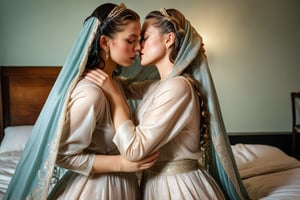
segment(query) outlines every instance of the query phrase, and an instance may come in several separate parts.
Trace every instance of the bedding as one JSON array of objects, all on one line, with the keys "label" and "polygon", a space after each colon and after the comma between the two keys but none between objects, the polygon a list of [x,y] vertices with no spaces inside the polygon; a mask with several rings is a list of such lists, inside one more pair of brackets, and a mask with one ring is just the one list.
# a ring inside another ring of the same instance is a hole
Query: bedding
[{"label": "bedding", "polygon": [[18,151],[22,151],[24,148],[26,144],[26,142],[32,130],[33,126],[29,125],[23,125],[25,126],[20,126],[6,127],[4,130],[5,136],[2,141],[0,147],[0,153],[7,152]]},{"label": "bedding", "polygon": [[0,153],[0,161],[1,165],[0,172],[0,199],[2,199],[4,195],[12,176],[15,170],[22,152],[20,151],[13,151],[11,152],[4,152]]},{"label": "bedding", "polygon": [[300,161],[294,158],[289,156],[279,149],[279,148],[267,145],[249,144],[237,144],[231,146],[234,154],[240,175],[251,199],[255,200],[260,199],[266,200],[270,199],[289,200],[300,199]]},{"label": "bedding", "polygon": [[4,135],[5,135],[1,143],[0,148],[0,161],[1,165],[0,170],[0,199],[2,199],[7,188],[11,178],[15,170],[23,150],[26,144],[28,138],[30,134],[33,127],[34,126],[28,125],[26,126],[20,126],[6,127],[4,131]]},{"label": "bedding", "polygon": [[[0,100],[1,104],[0,109],[0,141],[2,137],[0,145],[0,199],[2,199],[9,182],[24,148],[28,137],[31,133],[32,127],[52,87],[61,68],[59,67],[47,67],[43,66],[29,67],[24,66],[22,67],[0,67],[1,72],[0,91]],[[243,181],[249,194],[252,199],[272,199],[289,200],[300,199],[300,164],[298,160],[288,156],[279,149],[274,147],[265,145],[239,144],[231,146]]]},{"label": "bedding", "polygon": [[55,81],[61,69],[59,66],[1,66],[0,69],[0,198],[1,200],[13,174],[34,124]]}]

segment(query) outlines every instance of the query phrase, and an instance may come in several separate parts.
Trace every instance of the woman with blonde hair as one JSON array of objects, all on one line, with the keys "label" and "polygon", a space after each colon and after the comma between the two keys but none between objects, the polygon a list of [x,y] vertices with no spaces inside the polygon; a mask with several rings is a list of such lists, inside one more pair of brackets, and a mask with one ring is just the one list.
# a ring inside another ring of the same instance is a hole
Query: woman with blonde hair
[{"label": "woman with blonde hair", "polygon": [[[88,69],[101,69],[108,74],[117,83],[117,65],[130,66],[140,49],[139,39],[141,27],[138,14],[122,5],[116,5],[109,2],[100,6],[86,19],[82,30],[55,83],[36,123],[14,175],[5,194],[4,199],[76,199],[111,200],[120,199],[131,200],[140,199],[138,181],[134,172],[151,167],[157,158],[157,153],[140,161],[129,161],[122,157],[112,140],[116,129],[112,123],[110,105],[103,91],[93,83],[82,76],[83,72]],[[66,173],[59,174],[62,171]]]},{"label": "woman with blonde hair", "polygon": [[[142,199],[151,199],[247,199],[247,195],[240,181],[228,142],[224,136],[224,129],[213,84],[206,64],[206,58],[202,46],[202,39],[181,12],[175,9],[163,9],[159,11],[152,11],[146,16],[141,35],[141,44],[140,61],[142,66],[155,66],[159,74],[159,80],[149,80],[138,82],[124,81],[123,85],[127,98],[140,99],[134,119],[130,119],[130,112],[124,99],[112,79],[101,70],[95,70],[87,73],[87,77],[99,85],[106,93],[111,104],[113,121],[117,130],[113,140],[123,156],[131,160],[138,160],[158,150],[160,151],[159,159],[151,168],[144,171],[141,183]],[[207,171],[206,166],[214,168],[211,172],[213,177]],[[199,160],[205,162],[208,157],[207,164],[198,165]],[[224,156],[221,161],[219,157],[221,152]],[[223,164],[224,158],[227,163]]]}]

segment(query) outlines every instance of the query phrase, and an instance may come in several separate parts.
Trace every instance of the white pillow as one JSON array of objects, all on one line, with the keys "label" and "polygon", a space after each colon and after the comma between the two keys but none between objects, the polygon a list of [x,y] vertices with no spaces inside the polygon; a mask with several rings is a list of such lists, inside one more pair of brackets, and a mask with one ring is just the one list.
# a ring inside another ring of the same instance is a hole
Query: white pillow
[{"label": "white pillow", "polygon": [[1,143],[0,148],[0,153],[3,152],[18,151],[22,151],[24,148],[26,144],[28,138],[31,133],[33,126],[28,125],[26,126],[16,126],[6,127],[4,131],[4,137]]},{"label": "white pillow", "polygon": [[286,154],[278,148],[273,146],[266,145],[252,144],[237,144],[231,146],[233,151],[234,155],[241,177],[242,178],[248,178],[253,176],[276,172],[293,168],[300,167],[300,161]]}]

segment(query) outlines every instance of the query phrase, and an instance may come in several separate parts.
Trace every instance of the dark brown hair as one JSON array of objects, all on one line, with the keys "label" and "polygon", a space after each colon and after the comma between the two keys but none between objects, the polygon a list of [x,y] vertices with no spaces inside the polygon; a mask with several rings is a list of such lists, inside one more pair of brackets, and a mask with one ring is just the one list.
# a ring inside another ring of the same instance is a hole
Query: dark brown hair
[{"label": "dark brown hair", "polygon": [[[107,3],[101,5],[95,9],[91,15],[84,21],[86,21],[92,17],[95,17],[101,22],[97,29],[95,37],[92,43],[91,48],[89,52],[88,59],[86,67],[86,69],[94,68],[94,67],[99,65],[100,63],[100,68],[103,68],[105,66],[105,62],[102,57],[101,59],[100,52],[102,50],[100,46],[99,41],[101,35],[105,35],[111,38],[113,38],[115,34],[115,33],[120,32],[123,30],[124,26],[126,26],[129,22],[136,21],[140,21],[140,18],[138,14],[132,10],[127,8],[118,13],[116,16],[112,17],[109,18],[108,16],[113,9],[118,5],[111,3]],[[119,71],[118,74],[120,73],[120,66],[116,69]]]}]

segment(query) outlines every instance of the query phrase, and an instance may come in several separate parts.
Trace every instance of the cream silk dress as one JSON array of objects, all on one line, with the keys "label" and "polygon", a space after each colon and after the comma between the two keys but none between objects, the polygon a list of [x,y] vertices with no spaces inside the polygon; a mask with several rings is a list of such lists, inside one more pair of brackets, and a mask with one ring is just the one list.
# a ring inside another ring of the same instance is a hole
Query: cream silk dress
[{"label": "cream silk dress", "polygon": [[180,200],[199,199],[203,200],[208,199],[225,199],[219,187],[210,175],[204,169],[194,165],[201,156],[200,149],[200,127],[199,100],[190,83],[183,77],[178,76],[162,82],[158,81],[154,83],[148,88],[149,85],[147,81],[143,84],[131,85],[126,88],[126,94],[135,98],[143,96],[136,113],[136,122],[130,121],[126,121],[117,129],[116,134],[113,140],[119,149],[121,154],[132,160],[137,160],[142,158],[157,150],[160,152],[159,161],[151,168],[143,173],[141,184],[142,198],[146,200],[161,200],[176,199]]},{"label": "cream silk dress", "polygon": [[60,142],[60,146],[57,158],[57,164],[70,170],[55,187],[50,194],[49,199],[62,199],[71,200],[75,199],[90,200],[117,200],[121,199],[128,200],[132,200],[139,199],[139,192],[137,179],[135,173],[117,173],[95,174],[91,173],[92,168],[96,154],[111,155],[119,154],[118,150],[112,141],[115,130],[112,123],[109,104],[101,89],[86,79],[82,79],[77,85],[71,95],[65,122],[64,129],[65,133]]}]

